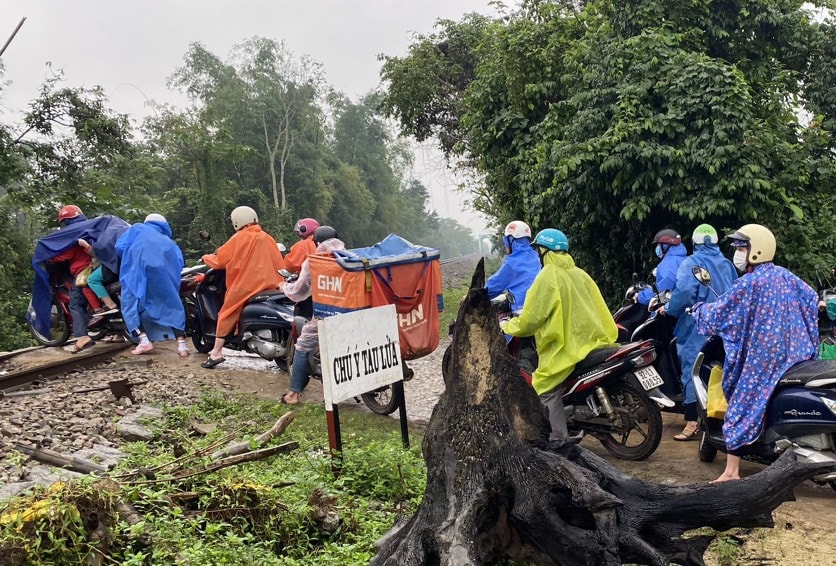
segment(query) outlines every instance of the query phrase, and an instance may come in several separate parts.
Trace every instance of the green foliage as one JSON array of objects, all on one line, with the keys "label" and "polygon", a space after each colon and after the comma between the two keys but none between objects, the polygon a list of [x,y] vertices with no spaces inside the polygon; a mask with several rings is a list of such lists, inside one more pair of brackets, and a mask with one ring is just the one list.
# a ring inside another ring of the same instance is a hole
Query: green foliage
[{"label": "green foliage", "polygon": [[[438,135],[442,149],[469,164],[484,182],[472,195],[477,208],[500,221],[521,216],[536,229],[555,226],[569,234],[577,262],[595,276],[611,297],[622,289],[631,272],[647,273],[652,267],[650,237],[661,228],[672,227],[687,235],[700,222],[710,222],[723,231],[751,222],[764,222],[779,239],[779,260],[810,280],[836,260],[836,229],[833,218],[834,155],[833,112],[834,31],[831,23],[815,23],[799,1],[754,2],[741,0],[720,6],[703,1],[680,4],[659,1],[618,3],[605,0],[576,5],[531,0],[503,19],[474,25],[473,19],[439,22],[439,33],[416,40],[405,58],[387,58],[382,74],[390,83],[383,107],[400,121],[403,132],[419,136]],[[814,113],[808,124],[799,121],[799,111]],[[445,55],[444,46],[456,44],[462,51]],[[419,79],[417,71],[425,67],[433,71]]]},{"label": "green foliage", "polygon": [[[294,408],[296,417],[279,442],[297,441],[298,450],[266,460],[243,464],[176,482],[121,484],[117,497],[131,503],[143,521],[133,526],[119,519],[104,502],[99,507],[102,521],[112,520],[112,535],[106,547],[107,561],[122,564],[306,564],[333,565],[368,563],[374,553],[373,544],[390,528],[398,514],[413,512],[425,486],[425,468],[419,449],[403,450],[396,420],[359,411],[341,411],[344,450],[341,475],[332,474],[323,407],[307,404]],[[263,432],[287,409],[279,404],[208,391],[198,404],[166,408],[163,432],[151,443],[134,442],[125,446],[128,458],[120,464],[118,473],[139,468],[150,469],[171,461],[171,443],[187,444],[189,453],[209,445],[236,429],[236,439]],[[0,549],[26,548],[28,564],[79,564],[91,550],[83,521],[64,520],[60,529],[54,512],[50,521],[38,523],[38,537],[18,523],[4,526],[0,534]],[[194,422],[217,422],[217,429],[199,441],[181,434]],[[58,494],[49,499],[51,508],[70,509],[73,500]],[[412,431],[413,446],[421,446],[421,436]],[[29,498],[13,504],[13,509],[30,504]],[[72,484],[62,494],[80,491]],[[188,468],[201,466],[201,459],[195,459]],[[166,477],[166,471],[157,471],[157,478]]]}]

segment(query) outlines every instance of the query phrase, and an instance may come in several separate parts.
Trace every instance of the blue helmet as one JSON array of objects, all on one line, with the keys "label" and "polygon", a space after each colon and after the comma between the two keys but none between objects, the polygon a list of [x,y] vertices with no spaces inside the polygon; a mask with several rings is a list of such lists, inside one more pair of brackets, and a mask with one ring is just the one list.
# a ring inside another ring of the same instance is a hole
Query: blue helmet
[{"label": "blue helmet", "polygon": [[538,246],[546,248],[552,251],[558,251],[569,252],[569,244],[568,239],[562,231],[555,229],[549,228],[540,231],[535,238],[531,246]]}]

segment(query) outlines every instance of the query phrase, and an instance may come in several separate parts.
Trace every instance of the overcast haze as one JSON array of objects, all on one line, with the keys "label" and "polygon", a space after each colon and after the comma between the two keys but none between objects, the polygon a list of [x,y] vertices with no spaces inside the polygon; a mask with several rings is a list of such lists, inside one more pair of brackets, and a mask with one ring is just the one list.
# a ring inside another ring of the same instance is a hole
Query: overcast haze
[{"label": "overcast haze", "polygon": [[[296,56],[307,55],[323,64],[329,84],[355,99],[379,85],[379,54],[404,55],[414,33],[429,33],[438,18],[458,20],[467,12],[492,13],[487,0],[338,0],[280,1],[258,0],[146,0],[142,1],[90,0],[0,0],[0,41],[4,43],[22,16],[28,18],[3,56],[4,80],[11,83],[3,92],[1,103],[5,123],[19,118],[49,73],[45,62],[64,70],[67,86],[102,86],[114,111],[130,115],[137,123],[150,111],[145,98],[182,107],[186,100],[166,88],[166,79],[180,65],[190,43],[198,41],[224,60],[234,45],[257,35],[284,41]],[[415,174],[431,190],[432,206],[440,215],[454,218],[479,233],[485,224],[475,213],[462,211],[462,198],[446,190],[454,184],[435,155],[419,151]]]}]

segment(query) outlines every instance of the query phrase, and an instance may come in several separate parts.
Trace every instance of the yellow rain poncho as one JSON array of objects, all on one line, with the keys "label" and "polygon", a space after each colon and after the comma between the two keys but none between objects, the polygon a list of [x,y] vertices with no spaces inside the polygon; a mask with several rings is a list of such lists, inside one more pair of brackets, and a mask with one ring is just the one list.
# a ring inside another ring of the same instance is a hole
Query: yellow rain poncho
[{"label": "yellow rain poncho", "polygon": [[502,328],[505,333],[514,336],[534,336],[539,356],[539,364],[532,377],[532,384],[537,394],[544,394],[552,390],[565,380],[577,363],[585,358],[592,350],[613,344],[617,337],[617,328],[596,284],[586,272],[576,266],[572,257],[565,253],[546,253],[543,267],[527,294],[521,315],[508,321]]}]

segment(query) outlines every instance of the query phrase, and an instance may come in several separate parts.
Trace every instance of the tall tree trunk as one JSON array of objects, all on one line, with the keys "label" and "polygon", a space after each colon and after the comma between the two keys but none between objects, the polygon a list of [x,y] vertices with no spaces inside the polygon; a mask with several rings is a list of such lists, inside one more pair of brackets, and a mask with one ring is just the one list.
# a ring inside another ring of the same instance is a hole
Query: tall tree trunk
[{"label": "tall tree trunk", "polygon": [[771,510],[792,497],[792,488],[798,483],[835,466],[798,464],[788,453],[762,472],[742,481],[688,486],[666,486],[633,479],[576,444],[577,439],[549,443],[550,427],[535,392],[520,378],[516,362],[507,354],[504,340],[484,289],[484,263],[479,263],[469,293],[459,310],[453,342],[445,356],[442,370],[446,389],[433,412],[422,447],[427,465],[427,487],[422,501],[414,516],[399,523],[378,542],[378,552],[371,565],[489,565],[499,558],[526,559],[541,564],[575,565],[666,564],[703,565],[702,554],[712,538],[708,536],[681,538],[683,532],[705,526],[723,530],[736,526],[751,527],[772,526]]},{"label": "tall tree trunk", "polygon": [[[271,145],[265,115],[261,114],[265,145],[268,157],[268,163],[274,207],[279,208],[275,162],[277,150],[278,138],[275,145]],[[284,190],[282,184],[282,208],[284,208]]]}]

